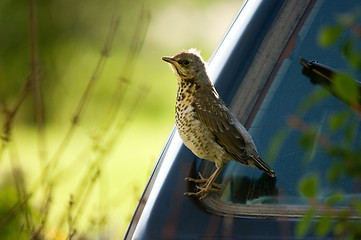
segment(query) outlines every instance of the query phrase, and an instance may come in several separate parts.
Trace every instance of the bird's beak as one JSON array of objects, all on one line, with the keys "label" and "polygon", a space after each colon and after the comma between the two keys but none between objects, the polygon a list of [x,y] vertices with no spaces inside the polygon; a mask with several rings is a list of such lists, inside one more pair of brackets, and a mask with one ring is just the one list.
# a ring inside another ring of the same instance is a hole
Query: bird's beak
[{"label": "bird's beak", "polygon": [[163,60],[169,63],[174,64],[175,62],[175,60],[171,57],[162,57],[162,61]]}]

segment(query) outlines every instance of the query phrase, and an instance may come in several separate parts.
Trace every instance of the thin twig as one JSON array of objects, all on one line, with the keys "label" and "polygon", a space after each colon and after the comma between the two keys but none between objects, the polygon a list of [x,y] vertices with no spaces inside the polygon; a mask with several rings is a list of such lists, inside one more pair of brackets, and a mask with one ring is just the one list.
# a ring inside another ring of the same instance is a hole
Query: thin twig
[{"label": "thin twig", "polygon": [[74,199],[73,195],[70,195],[70,197],[68,209],[68,218],[67,216],[68,222],[68,240],[72,240],[76,233],[76,229],[75,229],[73,224],[74,222],[74,220],[72,216],[73,209],[74,203]]},{"label": "thin twig", "polygon": [[[149,21],[149,14],[142,9],[138,22],[136,26],[136,30],[133,36],[130,49],[127,56],[127,60],[122,71],[118,87],[116,87],[113,94],[112,103],[109,108],[105,118],[103,122],[98,130],[98,134],[93,139],[92,147],[87,147],[85,151],[89,153],[89,149],[93,149],[95,157],[94,163],[90,166],[87,174],[81,182],[77,191],[76,190],[78,200],[76,202],[79,207],[75,216],[80,216],[82,212],[82,208],[86,205],[85,200],[87,200],[89,195],[100,172],[100,167],[104,165],[104,161],[108,158],[106,156],[113,147],[115,142],[120,136],[124,128],[138,110],[141,103],[144,99],[147,91],[145,87],[141,87],[140,93],[134,98],[136,99],[129,108],[130,110],[126,116],[116,116],[120,109],[119,105],[124,96],[133,71],[136,59],[141,49],[146,33]],[[60,173],[54,178],[58,178],[62,175]],[[63,220],[61,220],[59,225],[62,225]],[[111,136],[107,137],[109,132]],[[125,77],[128,80],[124,81]],[[73,161],[74,164],[77,161]]]},{"label": "thin twig", "polygon": [[74,133],[74,130],[78,123],[94,87],[99,77],[103,70],[113,42],[115,34],[119,24],[119,17],[115,16],[112,19],[109,32],[107,37],[99,59],[94,71],[82,96],[76,108],[71,121],[71,124],[67,132],[58,148],[48,164],[46,166],[44,170],[45,176],[42,178],[46,178],[50,171],[50,169],[55,170],[58,163],[64,153],[66,149],[69,145]]},{"label": "thin twig", "polygon": [[21,215],[25,221],[25,230],[29,232],[33,232],[34,228],[33,220],[31,211],[30,210],[28,204],[28,200],[30,199],[31,193],[28,193],[27,188],[25,182],[24,175],[22,169],[18,167],[19,165],[19,159],[18,152],[15,147],[16,147],[15,144],[11,144],[10,153],[10,161],[12,170],[11,171],[14,180],[16,192],[17,192],[17,196],[20,202],[24,202],[21,209]]},{"label": "thin twig", "polygon": [[15,203],[13,207],[12,207],[4,214],[3,214],[1,219],[0,220],[0,229],[4,226],[5,226],[13,219],[17,217],[17,216],[22,210],[27,203],[28,201],[31,197],[31,195],[27,195],[27,196],[16,203]]},{"label": "thin twig", "polygon": [[145,38],[148,28],[150,20],[150,13],[142,7],[138,20],[135,26],[135,31],[132,37],[131,42],[125,63],[121,71],[119,78],[118,86],[114,90],[112,101],[109,109],[105,117],[97,135],[101,134],[108,129],[122,103],[135,67],[139,54],[144,43]]},{"label": "thin twig", "polygon": [[47,157],[46,149],[45,130],[45,126],[43,102],[40,79],[39,75],[40,71],[39,66],[38,47],[38,43],[37,36],[38,38],[37,21],[37,6],[35,0],[29,0],[29,35],[30,63],[30,69],[29,80],[33,97],[34,115],[37,126],[38,138],[38,144],[39,158],[43,164]]}]

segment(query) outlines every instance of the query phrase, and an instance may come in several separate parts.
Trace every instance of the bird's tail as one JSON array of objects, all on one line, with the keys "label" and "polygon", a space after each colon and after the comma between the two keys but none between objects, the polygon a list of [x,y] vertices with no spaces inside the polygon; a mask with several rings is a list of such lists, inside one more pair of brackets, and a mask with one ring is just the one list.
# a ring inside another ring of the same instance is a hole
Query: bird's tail
[{"label": "bird's tail", "polygon": [[254,163],[249,165],[253,165],[257,168],[267,173],[269,176],[274,177],[276,176],[275,172],[264,162],[260,156],[256,156],[258,157],[254,157],[252,158],[253,162]]}]

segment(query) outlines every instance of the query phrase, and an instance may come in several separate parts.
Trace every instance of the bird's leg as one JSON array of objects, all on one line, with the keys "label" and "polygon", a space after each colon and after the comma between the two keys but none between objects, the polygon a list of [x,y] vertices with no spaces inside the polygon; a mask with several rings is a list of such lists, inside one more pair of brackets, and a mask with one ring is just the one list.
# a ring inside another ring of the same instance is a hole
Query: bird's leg
[{"label": "bird's leg", "polygon": [[[205,184],[208,180],[209,179],[204,178],[200,172],[198,172],[198,175],[200,179],[196,179],[192,178],[189,177],[185,178],[185,180],[196,183],[199,184],[197,183],[201,183]],[[221,188],[221,184],[217,184],[213,182],[212,185],[217,188]]]},{"label": "bird's leg", "polygon": [[198,191],[194,193],[190,192],[186,192],[185,195],[192,196],[198,196],[200,200],[201,199],[205,198],[208,194],[210,192],[219,192],[219,190],[221,186],[220,184],[215,184],[214,182],[216,178],[222,169],[224,167],[219,168],[217,167],[216,171],[207,179],[203,178],[203,176],[199,173],[201,179],[197,179],[187,178],[186,180],[198,183],[205,183],[201,186],[197,186],[197,189]]}]

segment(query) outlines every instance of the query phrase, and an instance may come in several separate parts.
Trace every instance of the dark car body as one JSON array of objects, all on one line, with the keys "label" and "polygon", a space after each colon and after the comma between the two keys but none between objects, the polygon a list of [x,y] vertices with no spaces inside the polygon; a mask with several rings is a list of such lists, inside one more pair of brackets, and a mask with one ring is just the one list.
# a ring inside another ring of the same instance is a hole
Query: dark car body
[{"label": "dark car body", "polygon": [[[277,175],[277,181],[266,177],[258,170],[232,162],[218,179],[229,184],[230,195],[219,196],[215,194],[201,201],[196,198],[183,196],[185,192],[194,191],[194,185],[188,183],[184,180],[186,176],[197,177],[197,171],[208,176],[214,169],[214,164],[197,158],[191,151],[184,146],[175,128],[174,128],[145,189],[124,239],[294,239],[296,225],[307,210],[307,204],[299,195],[297,184],[305,173],[317,171],[323,177],[324,160],[304,169],[300,163],[305,155],[296,140],[297,133],[291,135],[280,155],[271,165]],[[317,38],[320,28],[326,24],[333,24],[336,15],[349,12],[361,5],[359,1],[315,0],[287,0],[249,0],[245,4],[225,38],[216,51],[208,67],[208,72],[222,98],[245,126],[253,137],[261,156],[265,156],[267,148],[274,137],[287,123],[287,118],[294,113],[296,108],[305,96],[316,88],[302,72],[303,66],[299,63],[300,57],[317,60],[338,69],[344,69],[347,65],[336,48],[324,49],[318,46]],[[305,120],[315,122],[321,126],[331,112],[349,107],[336,98],[332,98],[323,105],[311,110],[304,116]],[[333,239],[332,234],[320,237],[310,234],[304,237],[310,239]],[[316,149],[314,155],[320,159],[325,158],[323,151]],[[341,187],[347,188],[352,181],[346,182]],[[238,190],[252,188],[252,193]],[[330,188],[325,185],[324,190]]]}]

